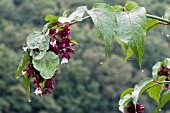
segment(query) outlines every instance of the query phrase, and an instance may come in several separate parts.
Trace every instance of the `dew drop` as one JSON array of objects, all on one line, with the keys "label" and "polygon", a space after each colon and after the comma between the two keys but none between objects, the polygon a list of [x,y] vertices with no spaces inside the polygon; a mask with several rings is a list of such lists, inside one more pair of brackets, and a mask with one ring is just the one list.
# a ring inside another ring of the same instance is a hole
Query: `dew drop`
[{"label": "dew drop", "polygon": [[144,70],[141,70],[141,72],[144,72]]},{"label": "dew drop", "polygon": [[170,35],[168,34],[167,35],[168,38]]},{"label": "dew drop", "polygon": [[29,97],[28,102],[31,102],[31,99]]},{"label": "dew drop", "polygon": [[101,66],[103,63],[104,62],[100,62]]},{"label": "dew drop", "polygon": [[158,110],[161,111],[161,109]]},{"label": "dew drop", "polygon": [[161,32],[161,34],[164,34],[164,32]]}]

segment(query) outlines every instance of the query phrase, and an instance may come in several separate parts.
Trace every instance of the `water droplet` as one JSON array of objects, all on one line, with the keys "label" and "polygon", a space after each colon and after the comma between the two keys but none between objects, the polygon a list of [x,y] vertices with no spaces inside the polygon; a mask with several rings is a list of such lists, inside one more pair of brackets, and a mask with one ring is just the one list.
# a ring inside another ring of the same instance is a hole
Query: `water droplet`
[{"label": "water droplet", "polygon": [[158,110],[161,111],[161,109]]},{"label": "water droplet", "polygon": [[103,63],[104,62],[100,62],[101,66]]},{"label": "water droplet", "polygon": [[168,34],[167,35],[168,38],[170,35]]},{"label": "water droplet", "polygon": [[164,34],[164,32],[161,32],[161,34]]},{"label": "water droplet", "polygon": [[28,102],[31,102],[31,100],[32,99],[28,98]]},{"label": "water droplet", "polygon": [[144,70],[141,70],[141,72],[144,72]]}]

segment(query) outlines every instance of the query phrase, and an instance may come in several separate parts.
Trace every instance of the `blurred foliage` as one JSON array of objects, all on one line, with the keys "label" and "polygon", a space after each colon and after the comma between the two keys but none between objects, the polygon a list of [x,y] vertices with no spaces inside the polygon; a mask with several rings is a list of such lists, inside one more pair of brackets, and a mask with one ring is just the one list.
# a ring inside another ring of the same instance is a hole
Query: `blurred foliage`
[{"label": "blurred foliage", "polygon": [[[36,96],[32,93],[31,98],[31,103],[28,102],[21,80],[15,80],[14,76],[22,53],[21,47],[24,45],[26,37],[33,31],[40,31],[45,22],[44,17],[48,14],[61,16],[65,9],[70,9],[70,13],[74,11],[78,6],[87,5],[89,10],[94,3],[101,2],[107,3],[111,5],[118,5],[116,4],[124,5],[128,0],[85,0],[87,1],[79,0],[1,0],[0,3],[0,58],[1,59],[0,66],[0,113],[119,113],[118,108],[118,102],[120,93],[128,87],[130,87],[143,78],[151,75],[151,68],[154,63],[159,60],[162,60],[166,57],[170,57],[170,41],[169,32],[170,28],[165,26],[153,30],[147,34],[145,41],[145,53],[143,61],[143,67],[144,71],[141,71],[134,56],[129,59],[127,63],[124,63],[123,56],[120,46],[116,43],[113,43],[109,56],[105,61],[104,58],[104,45],[101,40],[99,40],[95,29],[90,19],[72,26],[71,29],[72,38],[79,42],[80,46],[75,48],[76,54],[70,62],[69,64],[62,66],[60,71],[56,80],[56,88],[53,95],[47,95],[43,97]],[[146,8],[148,13],[154,14],[159,16],[163,16],[166,7],[170,6],[170,0],[133,0]],[[148,98],[144,95],[141,100],[144,104],[145,102],[147,108],[145,112],[150,113],[155,105],[154,101]],[[161,113],[169,113],[170,111],[169,107],[165,106]]]}]

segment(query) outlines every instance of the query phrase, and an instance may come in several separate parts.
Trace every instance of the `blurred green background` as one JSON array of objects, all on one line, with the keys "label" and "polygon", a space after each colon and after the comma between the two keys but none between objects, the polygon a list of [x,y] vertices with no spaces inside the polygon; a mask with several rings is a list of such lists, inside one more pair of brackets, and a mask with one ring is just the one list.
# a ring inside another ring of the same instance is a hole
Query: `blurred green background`
[{"label": "blurred green background", "polygon": [[[119,45],[114,41],[112,45],[109,56],[103,64],[104,54],[104,45],[99,39],[93,24],[90,19],[78,24],[71,26],[71,38],[77,40],[82,47],[75,47],[76,54],[70,62],[66,65],[62,66],[60,71],[56,80],[55,90],[52,95],[46,95],[42,97],[33,95],[34,85],[31,86],[32,95],[31,96],[31,101],[29,104],[22,82],[22,78],[15,80],[15,74],[19,60],[23,54],[21,49],[27,36],[33,31],[40,31],[45,23],[44,18],[47,14],[62,16],[63,11],[68,8],[72,13],[78,6],[87,5],[90,10],[94,3],[103,2],[112,5],[123,5],[129,0],[54,0],[0,0],[0,113],[119,113],[118,106],[119,97],[122,91],[127,88],[132,87],[143,78],[147,77],[151,77],[151,69],[153,64],[157,61],[162,60],[167,57],[170,57],[170,29],[166,26],[162,26],[149,32],[145,39],[145,53],[143,61],[143,71],[141,71],[134,56],[131,57],[127,63],[124,63],[124,57]],[[165,9],[169,6],[170,8],[170,0],[133,0],[147,9],[147,13],[163,16]],[[146,105],[145,113],[153,113],[153,108],[157,105],[153,99],[149,99],[145,93],[141,98],[140,102]],[[162,109],[161,113],[170,113],[169,105],[168,104]]]}]

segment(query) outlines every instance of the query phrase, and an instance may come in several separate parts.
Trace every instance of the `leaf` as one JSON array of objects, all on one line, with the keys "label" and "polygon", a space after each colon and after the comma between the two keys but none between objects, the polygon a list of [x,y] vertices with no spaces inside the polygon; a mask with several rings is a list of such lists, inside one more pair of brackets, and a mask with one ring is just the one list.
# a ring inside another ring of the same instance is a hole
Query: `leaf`
[{"label": "leaf", "polygon": [[[155,101],[159,103],[160,99],[159,101],[160,98],[160,95],[163,89],[164,84],[157,84],[156,81],[153,85],[155,84],[156,85],[152,87],[147,90],[148,93],[150,97],[154,99]],[[163,81],[167,78],[165,76],[161,76],[159,79],[159,82]]]},{"label": "leaf", "polygon": [[31,77],[28,77],[27,72],[23,77],[23,81],[26,92],[27,96],[28,96],[28,100],[30,100],[30,81]]},{"label": "leaf", "polygon": [[116,12],[123,11],[123,7],[120,5],[114,5],[116,6],[112,6],[112,7]]},{"label": "leaf", "polygon": [[104,38],[105,40],[105,54],[106,58],[108,56],[108,52],[110,48],[111,44],[113,40],[113,34],[117,33],[116,32],[117,23],[115,11],[112,7],[106,4],[100,3],[96,4],[95,4],[91,10],[87,10],[87,12],[91,17],[93,21],[98,33],[100,38]]},{"label": "leaf", "polygon": [[168,90],[161,96],[159,105],[155,108],[154,113],[158,113],[160,111],[158,110],[162,110],[161,109],[170,99],[170,89]]},{"label": "leaf", "polygon": [[142,80],[141,80],[138,85],[135,85],[134,91],[132,93],[132,100],[134,104],[135,106],[137,102],[142,93],[146,90],[148,89],[146,88],[148,88],[153,84],[153,80],[150,78],[146,78]]},{"label": "leaf", "polygon": [[78,42],[76,40],[72,39],[70,39],[70,42],[76,45],[80,46]]},{"label": "leaf", "polygon": [[26,42],[29,49],[34,49],[38,48],[40,50],[40,54],[34,59],[38,59],[37,60],[42,58],[45,54],[46,52],[49,48],[49,44],[50,40],[49,36],[44,35],[40,32],[34,32],[32,33],[27,37],[27,41]]},{"label": "leaf", "polygon": [[168,19],[169,21],[170,19],[170,8],[167,8],[165,12],[164,18]]},{"label": "leaf", "polygon": [[125,4],[125,6],[126,10],[129,11],[130,11],[135,8],[138,8],[140,6],[135,2],[131,1]]},{"label": "leaf", "polygon": [[152,68],[152,75],[154,80],[156,80],[158,75],[158,71],[161,66],[162,63],[161,62],[157,62]]},{"label": "leaf", "polygon": [[124,90],[121,95],[120,98],[121,99],[123,99],[125,95],[130,94],[133,90],[134,92],[134,88],[129,88],[125,90]]},{"label": "leaf", "polygon": [[165,61],[168,69],[169,67],[170,69],[170,58],[166,58]]},{"label": "leaf", "polygon": [[146,34],[146,11],[144,7],[138,7],[140,8],[135,8],[135,9],[129,12],[120,12],[116,14],[117,16],[118,27],[117,28],[118,37],[122,42],[127,43],[128,43],[129,47],[133,50],[133,52],[135,55],[137,59],[140,66],[141,68],[142,66],[142,60],[144,52],[144,38]]},{"label": "leaf", "polygon": [[15,76],[16,78],[17,79],[18,79],[22,71],[27,64],[31,59],[28,54],[28,52],[26,52],[22,57],[19,63],[19,65]]},{"label": "leaf", "polygon": [[56,66],[59,64],[59,60],[58,56],[57,56],[52,52],[48,51],[43,58],[39,60],[33,59],[33,61],[32,61],[35,68],[36,69],[39,71],[40,71],[41,76],[45,79],[51,79],[53,76],[56,70]]},{"label": "leaf", "polygon": [[128,48],[126,52],[125,62],[127,62],[128,59],[134,54],[132,49],[129,47]]},{"label": "leaf", "polygon": [[146,23],[146,31],[148,32],[150,30],[159,26],[159,21],[154,19],[151,20]]},{"label": "leaf", "polygon": [[68,13],[69,13],[69,9],[66,9],[63,13],[63,17],[67,17]]},{"label": "leaf", "polygon": [[81,6],[77,8],[76,11],[71,14],[68,18],[71,20],[82,21],[82,19],[86,10],[86,6]]},{"label": "leaf", "polygon": [[58,16],[48,15],[45,17],[45,21],[49,21],[48,26],[48,28],[51,28],[57,25],[59,17]]},{"label": "leaf", "polygon": [[132,101],[132,95],[130,94],[128,94],[124,96],[123,99],[120,99],[119,104],[119,110],[123,112],[124,113],[125,113],[124,109],[128,103]]}]

